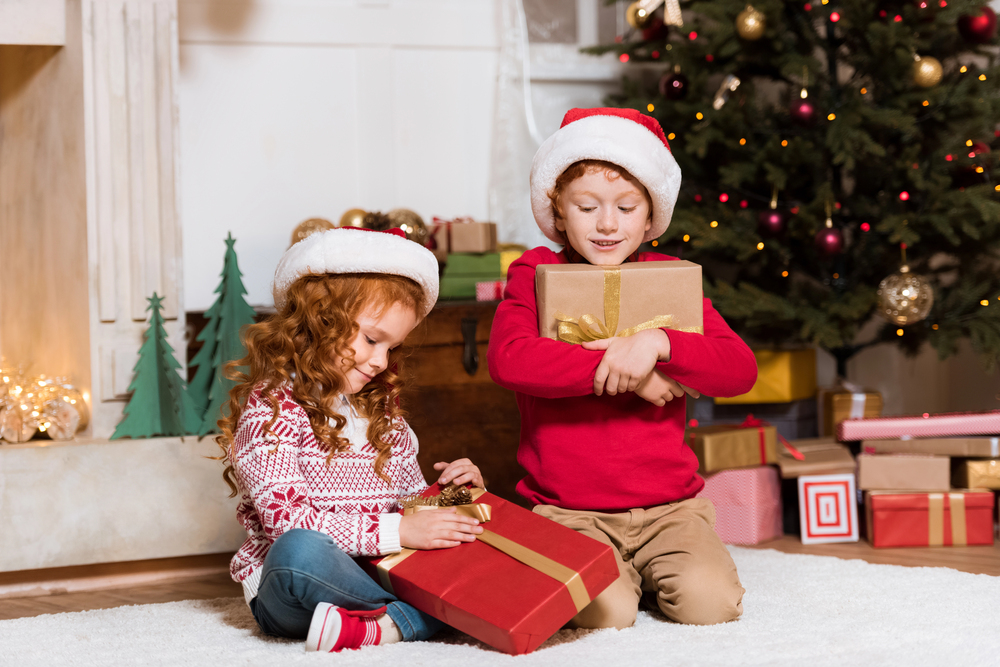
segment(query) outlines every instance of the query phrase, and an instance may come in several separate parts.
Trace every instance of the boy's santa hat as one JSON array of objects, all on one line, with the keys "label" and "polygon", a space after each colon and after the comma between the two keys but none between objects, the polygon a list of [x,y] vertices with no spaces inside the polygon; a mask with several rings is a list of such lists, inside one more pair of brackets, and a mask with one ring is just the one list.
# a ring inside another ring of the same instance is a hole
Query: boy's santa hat
[{"label": "boy's santa hat", "polygon": [[415,281],[422,289],[424,296],[420,316],[425,317],[435,305],[439,293],[438,262],[431,251],[406,238],[402,230],[394,229],[382,232],[356,228],[337,228],[314,233],[291,246],[280,259],[275,274],[272,289],[276,308],[283,307],[288,288],[299,278],[309,275],[367,273],[399,275]]},{"label": "boy's santa hat", "polygon": [[680,168],[671,153],[668,142],[658,121],[633,109],[605,108],[572,109],[565,115],[561,127],[541,145],[534,158],[530,178],[531,204],[536,223],[548,238],[563,244],[565,240],[556,229],[552,203],[549,197],[559,176],[573,163],[589,159],[606,161],[624,168],[646,187],[652,201],[652,224],[642,240],[647,241],[660,237],[669,225],[681,182]]}]

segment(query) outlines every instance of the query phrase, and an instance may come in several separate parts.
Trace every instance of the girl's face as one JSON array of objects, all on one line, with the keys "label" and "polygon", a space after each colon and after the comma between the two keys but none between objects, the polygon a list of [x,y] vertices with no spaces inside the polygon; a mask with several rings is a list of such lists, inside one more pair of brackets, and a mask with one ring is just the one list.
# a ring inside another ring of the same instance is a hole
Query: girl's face
[{"label": "girl's face", "polygon": [[417,316],[412,307],[397,302],[386,308],[377,316],[370,308],[364,311],[356,318],[360,329],[350,344],[354,352],[353,367],[347,359],[341,359],[347,381],[344,393],[351,396],[357,393],[376,376],[387,368],[389,352],[400,344],[417,324]]}]

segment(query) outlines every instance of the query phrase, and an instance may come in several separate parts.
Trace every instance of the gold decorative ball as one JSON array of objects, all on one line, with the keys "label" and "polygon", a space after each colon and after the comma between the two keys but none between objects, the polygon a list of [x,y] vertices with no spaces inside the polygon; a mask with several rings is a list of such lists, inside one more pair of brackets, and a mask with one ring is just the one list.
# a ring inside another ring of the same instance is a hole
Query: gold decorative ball
[{"label": "gold decorative ball", "polygon": [[935,58],[928,56],[916,56],[913,71],[913,81],[919,86],[925,88],[930,88],[937,85],[942,80],[943,74],[942,64]]},{"label": "gold decorative ball", "polygon": [[387,216],[389,219],[391,227],[401,229],[406,235],[408,239],[421,245],[425,245],[429,236],[429,231],[424,221],[419,214],[409,209],[401,208],[390,210]]},{"label": "gold decorative ball", "polygon": [[5,398],[0,404],[0,437],[11,443],[21,443],[26,442],[34,436],[37,430],[37,421],[32,414],[34,406],[27,402],[23,402],[12,395]]},{"label": "gold decorative ball", "polygon": [[889,276],[881,281],[877,292],[879,312],[884,318],[896,325],[903,326],[921,321],[927,317],[933,304],[934,296],[932,287],[926,279],[910,272],[908,267],[904,266],[900,271]]},{"label": "gold decorative ball", "polygon": [[652,14],[643,9],[640,9],[640,3],[637,1],[631,3],[626,10],[626,20],[632,28],[639,29],[644,29],[651,22]]},{"label": "gold decorative ball", "polygon": [[362,209],[355,208],[347,211],[343,214],[338,224],[338,227],[364,227],[364,219],[367,214],[367,212]]},{"label": "gold decorative ball", "polygon": [[298,242],[317,232],[335,228],[335,226],[331,221],[321,218],[310,218],[297,225],[292,234],[290,246]]},{"label": "gold decorative ball", "polygon": [[754,41],[761,38],[764,34],[766,27],[766,18],[762,13],[754,9],[751,5],[747,5],[745,10],[739,13],[736,18],[735,25],[737,32],[741,38],[750,41]]}]

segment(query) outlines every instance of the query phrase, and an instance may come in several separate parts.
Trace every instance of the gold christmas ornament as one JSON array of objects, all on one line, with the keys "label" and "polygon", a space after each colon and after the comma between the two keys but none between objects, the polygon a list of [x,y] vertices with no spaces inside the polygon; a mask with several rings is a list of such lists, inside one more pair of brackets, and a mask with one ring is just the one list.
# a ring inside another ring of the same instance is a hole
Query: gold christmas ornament
[{"label": "gold christmas ornament", "polygon": [[741,83],[740,79],[734,75],[731,74],[726,76],[715,94],[713,101],[713,109],[720,110],[728,100],[731,94],[737,90]]},{"label": "gold christmas ornament", "polygon": [[362,209],[355,208],[347,211],[342,215],[338,224],[338,227],[364,227],[364,218],[368,213]]},{"label": "gold christmas ornament", "polygon": [[429,237],[429,231],[423,219],[415,212],[411,210],[403,208],[398,208],[390,211],[387,215],[389,219],[391,227],[401,229],[406,235],[408,239],[421,245],[425,245]]},{"label": "gold christmas ornament", "polygon": [[644,3],[640,1],[632,2],[628,7],[626,11],[626,19],[630,26],[636,29],[643,29],[648,25],[652,17],[652,12],[643,7]]},{"label": "gold christmas ornament", "polygon": [[27,402],[23,402],[12,396],[8,396],[0,404],[0,437],[11,443],[21,443],[26,442],[34,436],[37,430],[37,420],[32,414],[34,406]]},{"label": "gold christmas ornament", "polygon": [[9,442],[21,443],[30,439],[38,432],[47,433],[53,440],[68,440],[73,438],[78,431],[86,426],[89,420],[89,410],[81,392],[64,378],[50,378],[43,375],[29,378],[20,369],[16,371],[3,371],[0,376],[0,437]]},{"label": "gold christmas ornament", "polygon": [[925,88],[930,88],[937,85],[942,80],[943,74],[943,70],[940,62],[934,57],[914,55],[913,80],[918,86]]},{"label": "gold christmas ornament", "polygon": [[766,27],[766,18],[762,13],[754,9],[751,5],[747,5],[745,9],[737,15],[735,23],[736,30],[740,37],[748,41],[754,41],[761,38],[764,34]]},{"label": "gold christmas ornament", "polygon": [[297,225],[292,234],[290,246],[298,242],[317,232],[335,228],[335,226],[331,221],[321,218],[310,218]]},{"label": "gold christmas ornament", "polygon": [[907,265],[903,265],[899,272],[892,274],[881,281],[877,292],[879,307],[879,314],[895,325],[904,326],[918,322],[926,318],[933,304],[933,289],[927,280],[920,276],[912,273]]}]

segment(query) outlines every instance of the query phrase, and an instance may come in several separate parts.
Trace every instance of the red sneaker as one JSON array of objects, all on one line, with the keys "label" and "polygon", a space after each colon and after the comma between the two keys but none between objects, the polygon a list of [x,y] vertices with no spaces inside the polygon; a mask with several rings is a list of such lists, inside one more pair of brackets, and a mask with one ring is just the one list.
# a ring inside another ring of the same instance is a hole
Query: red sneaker
[{"label": "red sneaker", "polygon": [[361,647],[379,644],[381,637],[381,629],[375,619],[386,612],[385,606],[372,611],[348,611],[326,602],[319,604],[314,611],[305,645],[305,651],[338,652],[344,649],[357,649]]}]

